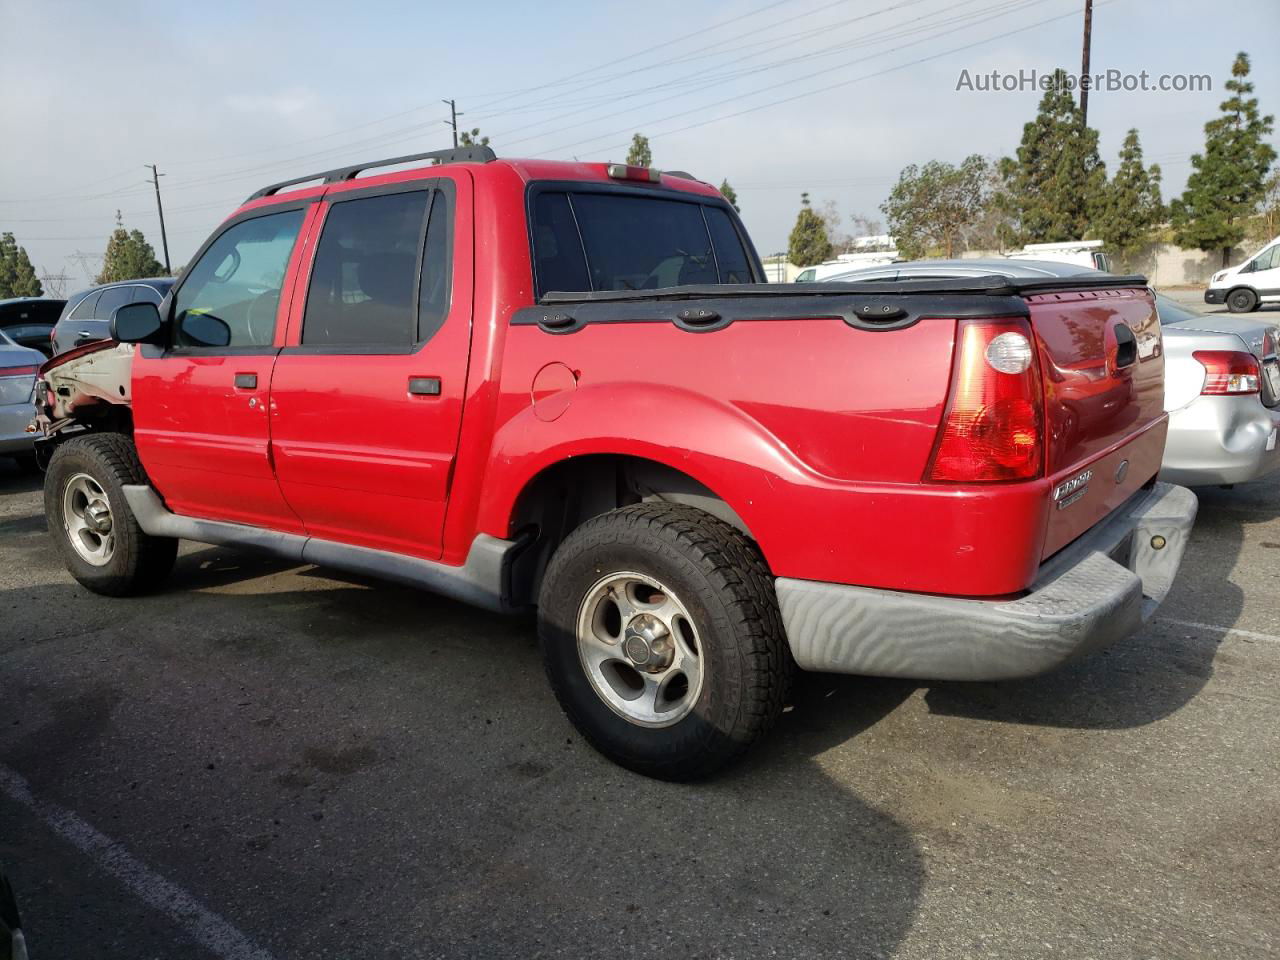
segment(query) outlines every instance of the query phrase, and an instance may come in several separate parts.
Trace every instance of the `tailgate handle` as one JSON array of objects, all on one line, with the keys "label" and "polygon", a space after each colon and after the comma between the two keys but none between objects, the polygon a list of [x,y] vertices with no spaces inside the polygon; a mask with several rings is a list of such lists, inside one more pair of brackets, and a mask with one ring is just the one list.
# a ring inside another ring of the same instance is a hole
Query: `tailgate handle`
[{"label": "tailgate handle", "polygon": [[234,386],[238,389],[256,389],[257,385],[257,375],[254,373],[237,373],[234,377]]},{"label": "tailgate handle", "polygon": [[1115,328],[1117,347],[1115,365],[1118,370],[1131,365],[1137,361],[1137,341],[1133,332],[1126,324],[1120,323]]}]

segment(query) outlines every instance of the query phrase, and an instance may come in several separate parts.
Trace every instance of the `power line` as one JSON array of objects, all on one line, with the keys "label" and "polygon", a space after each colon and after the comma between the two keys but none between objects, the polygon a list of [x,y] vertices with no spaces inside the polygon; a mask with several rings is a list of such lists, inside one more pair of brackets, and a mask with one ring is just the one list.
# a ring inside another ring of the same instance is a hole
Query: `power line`
[{"label": "power line", "polygon": [[[995,35],[936,54],[819,88],[765,103],[719,117],[687,125],[674,130],[664,131],[659,135],[668,135],[700,127],[710,123],[739,116],[761,109],[790,102],[922,63],[965,50],[1048,23],[1074,16],[1074,12],[1037,21],[1020,28]],[[847,67],[851,64],[844,63],[786,80],[771,87],[761,88],[744,95],[738,94],[639,124],[632,124],[627,128],[569,143],[541,153],[536,156],[545,156],[620,135],[634,128],[650,126],[742,100],[746,96],[765,93],[780,86],[794,84]],[[893,53],[935,38],[931,36],[875,52],[868,59]],[[607,149],[615,149],[617,145],[610,145]]]},{"label": "power line", "polygon": [[[884,40],[891,40],[935,31],[934,37],[941,28],[966,20],[975,20],[980,23],[993,19],[1009,10],[1045,2],[1047,0],[1002,0],[1002,2],[970,13],[963,14],[930,24],[917,24],[904,28],[900,25],[883,28],[850,40],[843,41],[795,56],[722,75],[705,78],[700,81],[699,89],[691,92],[701,92],[707,85],[773,70],[795,63],[854,49]],[[599,120],[605,120],[620,115],[622,111],[614,111],[607,114],[591,118],[548,131],[543,129],[539,134],[512,140],[508,139],[509,135],[517,130],[508,131],[493,135],[506,146],[537,140],[544,136],[580,127]],[[831,29],[887,12],[900,9],[922,0],[909,0],[904,4],[892,5],[830,25],[828,29],[821,29],[817,32],[827,32]],[[651,106],[688,96],[690,92],[680,92],[646,102],[637,106]],[[818,71],[799,78],[783,81],[784,84],[812,77],[826,71]],[[963,0],[941,13],[977,0]],[[996,15],[981,17],[982,13],[990,13],[996,11]],[[566,117],[576,115],[576,110],[561,116]],[[916,42],[924,42],[934,36],[927,36]],[[828,69],[837,69],[848,64],[841,64]],[[637,94],[631,94],[616,99],[626,99]],[[664,86],[669,86],[681,81],[672,81]],[[813,32],[806,32],[806,40]],[[530,125],[526,125],[518,129],[527,129]],[[872,57],[882,55],[875,52]],[[694,77],[700,75],[696,73],[689,76]],[[705,69],[698,73],[706,73]],[[714,67],[706,69],[718,69]]]}]

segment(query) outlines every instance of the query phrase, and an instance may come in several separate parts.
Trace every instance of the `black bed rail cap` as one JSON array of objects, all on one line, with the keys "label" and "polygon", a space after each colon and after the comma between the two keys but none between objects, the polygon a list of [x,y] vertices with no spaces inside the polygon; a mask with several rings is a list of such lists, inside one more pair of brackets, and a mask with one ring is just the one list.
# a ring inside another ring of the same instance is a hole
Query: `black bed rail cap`
[{"label": "black bed rail cap", "polygon": [[650,289],[576,292],[549,291],[538,300],[540,304],[660,302],[733,298],[779,298],[828,297],[836,295],[874,295],[886,297],[901,297],[919,294],[969,294],[991,296],[1005,296],[1055,291],[1147,287],[1147,279],[1141,275],[1117,276],[1103,274],[1053,278],[1012,278],[993,274],[969,277],[892,281],[841,281],[801,283],[703,284]]},{"label": "black bed rail cap", "polygon": [[436,165],[470,162],[475,163],[489,163],[497,158],[491,147],[475,145],[400,156],[365,162],[302,176],[271,184],[258,190],[247,198],[246,203],[259,198],[272,195],[287,187],[312,181],[321,181],[326,184],[354,179],[358,174],[367,170],[417,161],[429,161]]}]

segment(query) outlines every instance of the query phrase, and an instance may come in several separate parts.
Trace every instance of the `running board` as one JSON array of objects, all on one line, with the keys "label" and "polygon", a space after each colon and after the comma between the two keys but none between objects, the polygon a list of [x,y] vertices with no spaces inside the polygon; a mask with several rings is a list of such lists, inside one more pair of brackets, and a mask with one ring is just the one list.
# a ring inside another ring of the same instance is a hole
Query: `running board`
[{"label": "running board", "polygon": [[169,511],[153,488],[146,485],[123,485],[125,499],[145,534],[264,551],[290,560],[325,566],[423,588],[472,605],[499,612],[512,612],[511,564],[525,542],[505,540],[479,533],[473,541],[465,563],[460,567],[378,550],[232,523],[181,516]]}]

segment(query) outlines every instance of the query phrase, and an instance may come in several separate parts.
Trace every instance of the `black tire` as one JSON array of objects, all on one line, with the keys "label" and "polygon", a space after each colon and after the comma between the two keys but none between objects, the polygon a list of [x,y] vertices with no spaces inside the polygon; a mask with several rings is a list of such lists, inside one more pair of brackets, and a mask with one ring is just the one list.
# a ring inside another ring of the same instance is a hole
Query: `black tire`
[{"label": "black tire", "polygon": [[1259,304],[1258,295],[1250,288],[1237,288],[1229,293],[1226,299],[1226,303],[1231,313],[1247,313],[1256,309]]},{"label": "black tire", "polygon": [[[608,758],[636,772],[662,779],[682,781],[707,777],[743,753],[770,729],[782,711],[794,667],[785,638],[772,577],[756,547],[733,527],[693,507],[663,503],[648,503],[623,507],[586,522],[565,539],[552,558],[540,589],[539,631],[548,679],[566,714],[588,742]],[[577,631],[579,612],[593,586],[617,571],[634,571],[667,586],[687,610],[698,635],[701,688],[688,713],[670,726],[642,726],[614,711],[592,685],[579,653]]]},{"label": "black tire", "polygon": [[[109,596],[128,596],[150,591],[162,585],[174,564],[178,543],[176,539],[149,536],[141,530],[123,495],[122,486],[126,484],[146,484],[147,480],[131,439],[116,433],[95,433],[65,441],[55,449],[46,472],[44,498],[48,526],[69,571],[76,580],[93,592]],[[82,474],[92,478],[105,494],[109,507],[114,546],[106,563],[97,566],[83,558],[72,544],[64,511],[66,489],[72,480]]]}]

